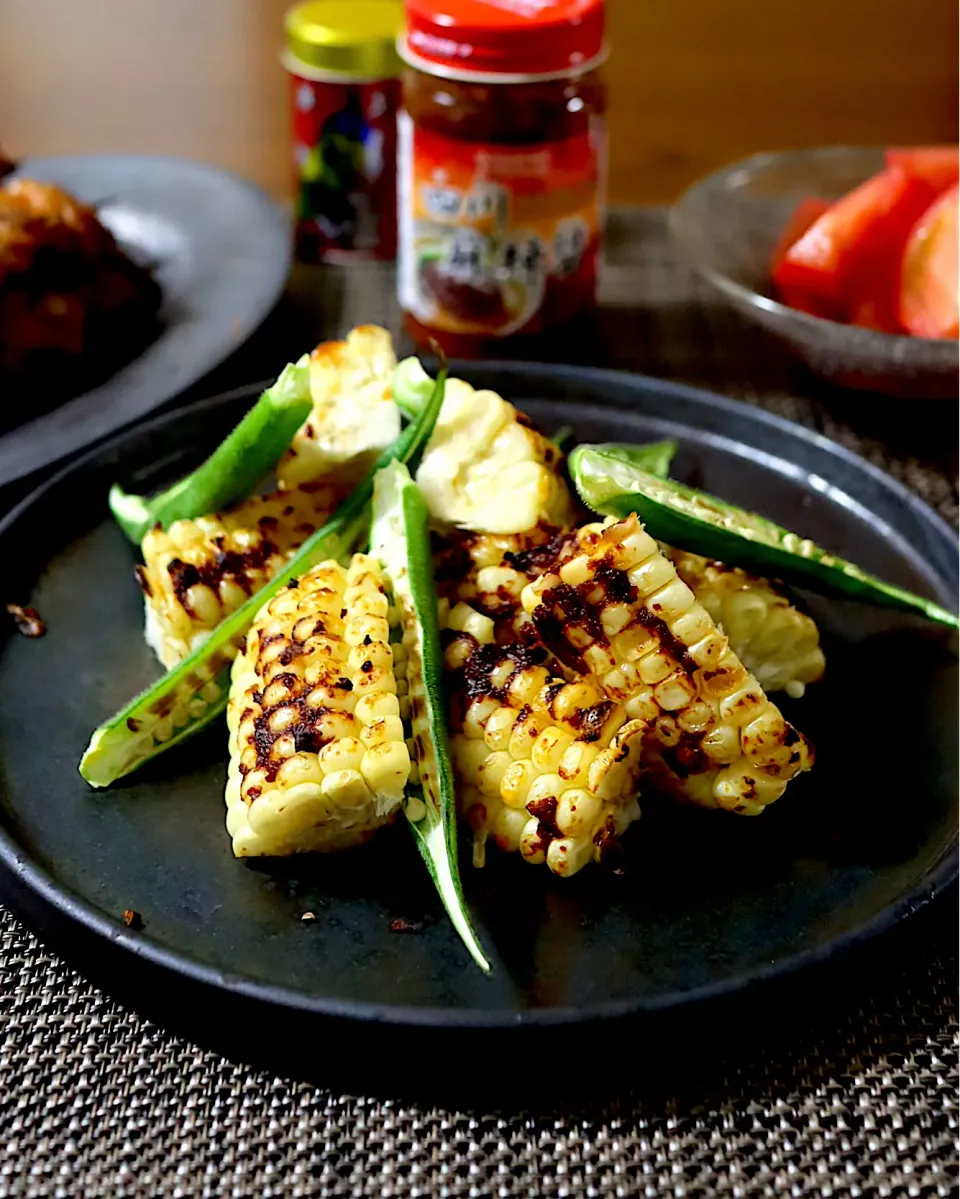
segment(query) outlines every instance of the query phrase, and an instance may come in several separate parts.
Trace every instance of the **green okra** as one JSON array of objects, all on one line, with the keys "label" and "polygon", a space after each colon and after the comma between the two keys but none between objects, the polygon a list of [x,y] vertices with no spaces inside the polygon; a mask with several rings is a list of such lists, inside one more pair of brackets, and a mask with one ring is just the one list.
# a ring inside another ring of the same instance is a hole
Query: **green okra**
[{"label": "green okra", "polygon": [[376,472],[395,460],[406,462],[414,459],[431,433],[444,396],[445,371],[440,371],[429,403],[392,446],[388,448],[328,522],[308,538],[280,573],[214,629],[201,646],[94,732],[79,766],[81,775],[94,787],[106,787],[197,731],[225,709],[229,691],[231,665],[258,611],[288,582],[325,559],[341,557],[351,552],[368,528],[368,510]]},{"label": "green okra", "polygon": [[394,369],[392,388],[392,398],[403,414],[409,418],[415,418],[429,400],[432,381],[418,357],[412,356],[400,361]]},{"label": "green okra", "polygon": [[251,494],[289,446],[298,429],[309,416],[312,406],[309,377],[309,357],[305,355],[296,364],[288,364],[273,386],[264,391],[255,405],[202,465],[163,492],[151,497],[128,494],[117,483],[110,489],[109,502],[111,512],[129,539],[139,545],[147,531],[159,523],[165,529],[178,519],[191,519],[217,511]]},{"label": "green okra", "polygon": [[374,481],[371,554],[379,559],[388,578],[401,619],[405,647],[411,730],[418,752],[419,784],[407,784],[403,809],[417,845],[451,921],[475,962],[485,971],[491,970],[471,924],[463,895],[458,865],[455,790],[448,746],[442,687],[443,656],[440,642],[426,502],[404,465],[396,460],[378,473]]},{"label": "green okra", "polygon": [[650,473],[607,447],[584,445],[574,450],[569,459],[570,473],[581,500],[597,513],[621,518],[636,512],[652,537],[695,553],[826,594],[917,613],[933,621],[956,628],[959,618],[931,601],[880,580],[866,571],[767,519],[692,488]]},{"label": "green okra", "polygon": [[659,442],[641,444],[619,443],[610,443],[596,444],[589,447],[595,454],[601,455],[607,460],[618,461],[635,468],[664,479],[668,478],[671,464],[677,449],[677,443],[669,439]]}]

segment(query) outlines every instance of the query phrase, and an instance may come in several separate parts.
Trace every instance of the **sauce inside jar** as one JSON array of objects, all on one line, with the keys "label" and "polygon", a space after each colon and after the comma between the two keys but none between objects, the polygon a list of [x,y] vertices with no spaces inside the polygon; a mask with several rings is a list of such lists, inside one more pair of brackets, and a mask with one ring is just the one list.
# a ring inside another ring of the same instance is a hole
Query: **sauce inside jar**
[{"label": "sauce inside jar", "polygon": [[406,62],[399,130],[399,294],[408,330],[420,345],[434,337],[450,355],[471,357],[558,332],[595,304],[603,213],[605,91],[598,68],[603,55],[603,5],[598,0],[407,0],[407,33],[400,50]]}]

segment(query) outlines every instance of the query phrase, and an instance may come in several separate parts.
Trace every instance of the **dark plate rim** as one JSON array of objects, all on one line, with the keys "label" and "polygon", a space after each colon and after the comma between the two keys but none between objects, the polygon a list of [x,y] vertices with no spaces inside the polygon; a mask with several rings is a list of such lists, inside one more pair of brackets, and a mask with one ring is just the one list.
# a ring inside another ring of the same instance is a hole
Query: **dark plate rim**
[{"label": "dark plate rim", "polygon": [[[0,823],[0,867],[63,917],[156,967],[171,971],[189,982],[229,992],[265,1005],[312,1015],[366,1023],[458,1029],[515,1029],[601,1022],[687,1009],[707,1001],[729,998],[754,987],[821,964],[892,929],[897,923],[929,905],[957,879],[960,856],[956,839],[897,901],[886,906],[870,920],[813,948],[787,956],[724,981],[652,997],[613,1000],[581,1007],[538,1008],[512,1012],[473,1008],[416,1007],[325,998],[261,982],[210,967],[152,941],[144,933],[131,930],[58,882],[53,874],[29,858],[5,826]],[[694,387],[644,376],[595,368],[489,361],[480,364],[451,362],[451,368],[465,373],[510,372],[522,379],[548,373],[574,381],[617,382],[656,388],[659,392],[754,421],[790,440],[799,438],[863,472],[891,492],[958,554],[955,538],[948,524],[922,501],[886,473],[826,437],[774,415]],[[263,384],[241,387],[136,424],[86,452],[40,485],[0,520],[0,538],[44,495],[72,475],[118,449],[128,438],[177,421],[183,416],[221,407],[244,396],[256,396]],[[630,407],[614,401],[612,407]]]},{"label": "dark plate rim", "polygon": [[238,194],[243,193],[261,212],[261,236],[273,242],[271,253],[276,265],[260,273],[256,304],[250,303],[241,320],[235,322],[228,335],[218,335],[203,360],[170,390],[160,382],[151,390],[156,392],[143,408],[132,414],[121,410],[124,374],[163,347],[176,325],[166,329],[137,356],[122,365],[106,379],[50,410],[10,429],[0,436],[0,444],[19,446],[41,437],[45,428],[51,428],[59,412],[75,401],[103,392],[118,391],[117,400],[111,404],[111,413],[93,433],[87,431],[91,416],[82,421],[69,439],[70,445],[45,454],[25,455],[21,461],[11,461],[7,452],[0,485],[5,486],[57,465],[72,455],[80,454],[151,418],[155,411],[192,387],[223,364],[253,336],[276,305],[283,290],[292,263],[293,247],[288,228],[289,220],[282,206],[253,182],[232,171],[202,160],[176,154],[108,153],[72,153],[29,156],[19,161],[9,179],[28,176],[38,169],[42,175],[56,174],[58,163],[68,167],[78,164],[116,163],[143,164],[153,171],[168,166],[218,180]]}]

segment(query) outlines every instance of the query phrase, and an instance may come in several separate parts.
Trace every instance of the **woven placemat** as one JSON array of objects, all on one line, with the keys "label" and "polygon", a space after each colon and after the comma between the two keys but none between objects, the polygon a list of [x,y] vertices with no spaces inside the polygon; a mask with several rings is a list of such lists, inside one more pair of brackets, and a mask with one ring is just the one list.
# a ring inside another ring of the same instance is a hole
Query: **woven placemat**
[{"label": "woven placemat", "polygon": [[[957,1053],[955,928],[950,920],[933,922],[866,998],[833,996],[825,1024],[812,1021],[820,1002],[775,1051],[760,1045],[708,1079],[687,1062],[682,1084],[653,1100],[627,1080],[621,1094],[601,1102],[515,1108],[508,1102],[488,1113],[333,1093],[313,1083],[287,1081],[194,1046],[120,1006],[61,963],[7,913],[0,911],[0,1197],[17,1197],[342,1196],[384,1197],[577,1196],[948,1196],[957,1190]],[[590,359],[710,386],[826,433],[902,479],[950,521],[956,521],[956,411],[952,405],[914,407],[834,392],[783,360],[767,340],[712,303],[675,257],[659,213],[614,213],[599,346],[591,342]],[[296,271],[281,321],[245,364],[245,379],[221,372],[215,383],[223,388],[269,370],[299,347],[293,337],[332,335],[366,320],[399,329],[389,269],[372,265],[345,271]],[[595,1048],[582,1030],[570,1048],[558,1037],[558,1048],[587,1068]],[[519,1062],[462,1062],[458,1069],[503,1072],[505,1097]],[[637,1081],[643,1065],[633,1061],[624,1078]],[[752,1019],[746,999],[741,1019]]]}]

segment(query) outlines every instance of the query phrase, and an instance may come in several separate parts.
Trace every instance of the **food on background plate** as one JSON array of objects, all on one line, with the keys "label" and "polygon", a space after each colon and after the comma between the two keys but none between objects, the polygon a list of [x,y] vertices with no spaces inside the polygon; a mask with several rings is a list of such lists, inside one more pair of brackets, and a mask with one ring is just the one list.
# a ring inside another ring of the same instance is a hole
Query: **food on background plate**
[{"label": "food on background plate", "polygon": [[[263,499],[250,496],[233,511],[250,514],[234,531],[259,559],[252,572],[228,540],[227,520],[188,508],[210,492],[188,483],[175,493],[177,521],[147,531],[144,551],[181,531],[196,549],[194,592],[181,586],[179,619],[209,605],[204,628],[185,627],[168,674],[95,732],[79,769],[93,786],[106,786],[228,711],[227,825],[238,857],[335,850],[365,841],[403,813],[456,930],[479,965],[489,966],[470,924],[460,885],[455,826],[457,808],[474,832],[474,864],[482,865],[488,841],[566,877],[594,861],[618,869],[624,860],[620,837],[640,816],[639,798],[656,794],[744,815],[757,815],[813,764],[813,749],[767,695],[781,689],[797,700],[825,670],[817,627],[772,581],[747,572],[760,566],[831,593],[899,606],[956,626],[950,613],[880,582],[765,520],[667,479],[674,445],[576,447],[570,459],[571,490],[559,451],[501,397],[427,375],[417,360],[396,363],[386,333],[368,328],[314,351],[310,414],[278,468],[283,489]],[[355,464],[370,462],[370,423],[344,417],[358,379],[372,411],[384,405],[410,421],[360,477]],[[260,516],[295,494],[325,497],[314,510],[298,510],[292,534]],[[187,559],[155,558],[140,574],[182,574]],[[220,464],[235,478],[241,467],[221,453]],[[477,431],[470,437],[470,404],[479,411]],[[605,518],[595,523],[580,503]]]},{"label": "food on background plate", "polygon": [[946,338],[957,337],[957,251],[956,244],[958,152],[953,146],[888,150],[885,168],[833,203],[814,196],[803,200],[792,215],[775,250],[770,272],[777,294],[785,304],[816,316],[889,332]]},{"label": "food on background plate", "polygon": [[78,381],[98,380],[130,358],[152,335],[161,298],[159,287],[147,269],[131,260],[99,219],[95,210],[53,185],[17,178],[0,185],[0,380],[41,388],[44,399],[65,398],[64,387],[77,391]]}]

